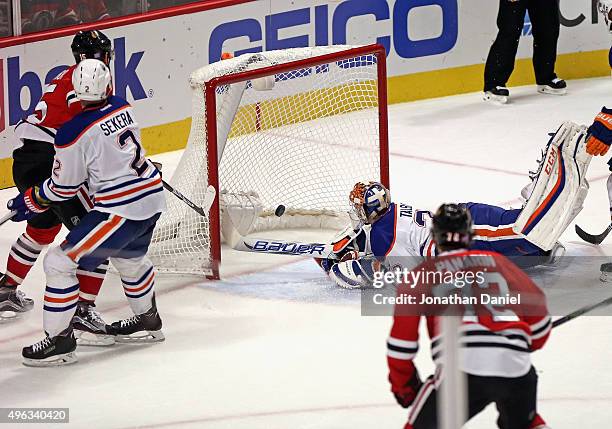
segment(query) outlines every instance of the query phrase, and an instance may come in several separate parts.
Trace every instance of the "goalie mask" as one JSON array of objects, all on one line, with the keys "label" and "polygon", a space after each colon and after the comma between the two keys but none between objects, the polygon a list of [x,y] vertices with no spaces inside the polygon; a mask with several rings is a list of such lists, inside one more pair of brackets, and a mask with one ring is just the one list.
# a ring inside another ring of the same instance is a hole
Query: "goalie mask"
[{"label": "goalie mask", "polygon": [[612,33],[612,0],[599,0],[598,7],[599,11],[603,14],[604,20],[607,26],[610,33]]},{"label": "goalie mask", "polygon": [[366,224],[372,224],[386,213],[389,208],[391,203],[390,192],[385,186],[378,182],[359,182],[355,184],[349,196],[350,203],[359,220]]}]

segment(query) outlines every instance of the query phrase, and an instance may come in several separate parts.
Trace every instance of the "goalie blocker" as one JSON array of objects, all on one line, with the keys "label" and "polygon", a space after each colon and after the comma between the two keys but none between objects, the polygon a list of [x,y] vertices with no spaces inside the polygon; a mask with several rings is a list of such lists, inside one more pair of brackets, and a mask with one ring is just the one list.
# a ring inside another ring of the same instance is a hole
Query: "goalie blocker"
[{"label": "goalie blocker", "polygon": [[584,200],[588,192],[589,186],[585,176],[592,157],[586,153],[586,127],[567,121],[563,123],[547,144],[545,157],[541,163],[530,195],[513,228],[514,232],[518,234],[523,234],[525,239],[545,251],[551,250],[562,233],[582,209]]}]

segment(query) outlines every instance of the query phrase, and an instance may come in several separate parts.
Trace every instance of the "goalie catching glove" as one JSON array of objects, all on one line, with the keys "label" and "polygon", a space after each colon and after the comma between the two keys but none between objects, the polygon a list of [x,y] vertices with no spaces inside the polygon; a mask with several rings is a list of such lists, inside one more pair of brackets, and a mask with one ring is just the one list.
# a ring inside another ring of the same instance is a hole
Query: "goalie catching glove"
[{"label": "goalie catching glove", "polygon": [[49,207],[50,201],[47,200],[40,196],[39,186],[35,186],[28,189],[14,198],[8,201],[7,206],[8,209],[17,213],[10,219],[15,222],[19,222],[30,219],[41,213],[45,212]]}]

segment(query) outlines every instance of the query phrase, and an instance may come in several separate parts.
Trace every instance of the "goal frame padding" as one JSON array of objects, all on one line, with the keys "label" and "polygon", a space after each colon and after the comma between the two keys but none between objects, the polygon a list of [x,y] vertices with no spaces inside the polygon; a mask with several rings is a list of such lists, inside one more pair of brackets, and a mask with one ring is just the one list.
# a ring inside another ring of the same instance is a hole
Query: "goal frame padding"
[{"label": "goal frame padding", "polygon": [[388,123],[386,66],[386,51],[380,43],[353,48],[343,51],[290,62],[213,78],[204,84],[206,111],[207,154],[208,160],[208,183],[216,189],[217,193],[209,213],[209,232],[211,251],[212,270],[213,274],[206,277],[215,280],[219,279],[219,266],[221,259],[220,219],[218,156],[217,144],[216,89],[220,86],[260,78],[274,74],[279,74],[301,68],[314,67],[332,62],[345,60],[362,55],[375,55],[377,60],[379,133],[380,167],[380,181],[388,188],[390,187],[389,178]]}]

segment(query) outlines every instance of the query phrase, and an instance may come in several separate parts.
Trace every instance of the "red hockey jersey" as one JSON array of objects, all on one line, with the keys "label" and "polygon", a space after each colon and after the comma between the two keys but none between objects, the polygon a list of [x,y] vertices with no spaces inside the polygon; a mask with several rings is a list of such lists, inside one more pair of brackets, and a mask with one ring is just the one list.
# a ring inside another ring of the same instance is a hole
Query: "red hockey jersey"
[{"label": "red hockey jersey", "polygon": [[[420,295],[428,296],[431,304],[418,306],[408,303],[396,304],[394,322],[387,344],[387,356],[390,373],[389,377],[393,392],[402,393],[415,371],[413,361],[418,349],[420,319],[425,317],[431,344],[432,358],[438,365],[441,353],[440,334],[438,326],[441,312],[448,306],[439,296],[434,300],[437,277],[433,273],[448,275],[462,273],[458,278],[471,278],[475,281],[462,287],[462,295],[468,294],[453,314],[463,315],[460,330],[460,355],[461,369],[468,374],[483,376],[518,377],[527,373],[531,366],[530,352],[543,347],[550,333],[552,323],[547,309],[545,296],[538,286],[521,270],[505,257],[496,253],[476,250],[446,252],[433,259],[427,260],[412,271],[421,273],[420,280],[412,285],[401,285],[398,289],[398,298],[406,295],[415,296],[420,304]],[[491,303],[491,297],[506,297],[510,304]]]},{"label": "red hockey jersey", "polygon": [[74,91],[72,83],[72,74],[76,64],[61,73],[46,86],[42,98],[36,106],[34,112],[15,126],[15,134],[21,140],[25,139],[48,142],[53,144],[57,130],[65,123],[82,111],[82,107]]}]

